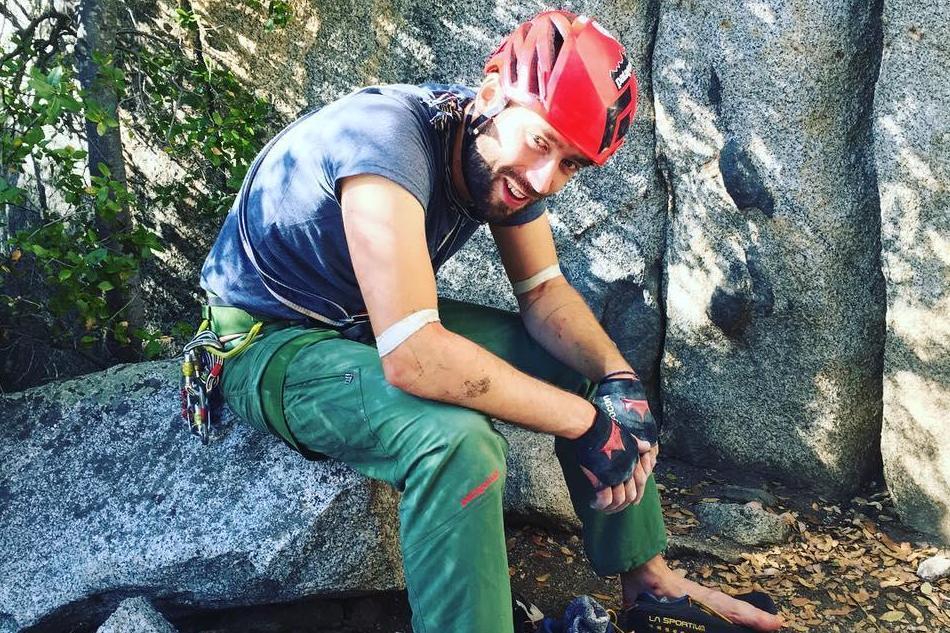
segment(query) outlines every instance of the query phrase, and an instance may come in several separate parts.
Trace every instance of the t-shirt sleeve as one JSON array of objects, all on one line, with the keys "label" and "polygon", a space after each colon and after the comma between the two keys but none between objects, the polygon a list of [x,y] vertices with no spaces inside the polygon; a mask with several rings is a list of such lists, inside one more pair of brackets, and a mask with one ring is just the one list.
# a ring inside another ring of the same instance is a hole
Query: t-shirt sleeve
[{"label": "t-shirt sleeve", "polygon": [[333,129],[328,131],[330,135],[333,185],[336,198],[340,202],[340,186],[342,179],[353,175],[370,174],[382,176],[405,188],[426,208],[432,194],[434,166],[429,138],[421,115],[413,109],[409,102],[398,97],[372,92],[358,92],[336,103],[340,109],[327,119],[332,121]]},{"label": "t-shirt sleeve", "polygon": [[540,217],[546,210],[545,205],[540,202],[536,202],[527,206],[504,220],[489,223],[494,226],[514,226],[528,223]]}]

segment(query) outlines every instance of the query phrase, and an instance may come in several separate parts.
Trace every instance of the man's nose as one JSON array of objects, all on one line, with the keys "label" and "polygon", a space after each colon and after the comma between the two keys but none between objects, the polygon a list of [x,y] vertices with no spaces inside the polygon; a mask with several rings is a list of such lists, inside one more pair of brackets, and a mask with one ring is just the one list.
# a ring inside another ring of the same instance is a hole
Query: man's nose
[{"label": "man's nose", "polygon": [[558,190],[564,184],[559,182],[559,159],[545,157],[534,164],[525,172],[526,178],[534,191],[542,196],[550,195]]}]

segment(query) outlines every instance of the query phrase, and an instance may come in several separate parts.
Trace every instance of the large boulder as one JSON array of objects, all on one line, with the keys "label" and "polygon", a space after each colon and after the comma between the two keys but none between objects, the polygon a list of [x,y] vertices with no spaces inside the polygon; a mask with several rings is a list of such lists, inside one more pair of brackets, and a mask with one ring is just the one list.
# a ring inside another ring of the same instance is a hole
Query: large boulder
[{"label": "large boulder", "polygon": [[[370,481],[337,461],[307,462],[272,436],[232,422],[221,438],[205,447],[189,436],[179,416],[176,362],[164,361],[116,367],[101,373],[0,397],[0,551],[0,633],[37,625],[64,630],[73,624],[102,622],[125,597],[145,596],[167,612],[184,613],[192,610],[290,601],[301,597],[397,589],[404,586],[398,536],[397,493],[386,484]],[[573,524],[570,502],[549,438],[508,427],[510,484],[505,494],[506,506],[520,518],[546,523]]]},{"label": "large boulder", "polygon": [[64,626],[73,620],[103,619],[132,593],[169,607],[232,606],[289,600],[306,595],[395,588],[403,585],[395,515],[396,495],[388,486],[370,482],[340,463],[329,461],[312,466],[273,438],[240,425],[208,448],[190,440],[178,416],[177,376],[173,361],[116,367],[101,373],[0,398],[0,511],[4,527],[0,534],[0,631],[18,630],[51,619]]},{"label": "large boulder", "polygon": [[940,0],[886,0],[884,7],[884,51],[875,100],[875,146],[882,215],[882,262],[887,285],[887,331],[884,365],[884,414],[882,449],[886,482],[904,522],[950,541],[950,345],[950,125],[950,49],[950,5]]},{"label": "large boulder", "polygon": [[784,479],[838,492],[852,491],[879,468],[884,287],[879,265],[878,203],[871,149],[870,110],[879,61],[880,23],[875,4],[830,0],[815,4],[770,0],[755,3],[698,1],[662,4],[653,60],[658,163],[670,187],[672,203],[665,262],[667,326],[662,364],[666,447],[691,461],[757,469]]}]

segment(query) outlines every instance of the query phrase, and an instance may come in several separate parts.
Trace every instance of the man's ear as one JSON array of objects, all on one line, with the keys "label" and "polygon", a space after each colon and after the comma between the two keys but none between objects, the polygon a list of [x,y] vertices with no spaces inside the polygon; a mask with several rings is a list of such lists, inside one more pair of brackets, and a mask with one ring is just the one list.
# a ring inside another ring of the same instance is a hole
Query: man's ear
[{"label": "man's ear", "polygon": [[496,72],[491,72],[486,75],[482,81],[475,98],[475,106],[476,112],[489,118],[493,117],[504,109],[507,103],[500,85],[499,74]]}]

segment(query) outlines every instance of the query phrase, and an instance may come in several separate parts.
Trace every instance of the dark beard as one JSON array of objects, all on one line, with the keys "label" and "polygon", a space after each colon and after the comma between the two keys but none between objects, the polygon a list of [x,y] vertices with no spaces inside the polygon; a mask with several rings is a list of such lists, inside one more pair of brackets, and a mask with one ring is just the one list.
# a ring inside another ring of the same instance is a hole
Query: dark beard
[{"label": "dark beard", "polygon": [[[477,149],[475,136],[466,131],[462,152],[462,170],[464,179],[471,197],[471,201],[468,207],[469,214],[475,219],[481,222],[495,222],[505,219],[513,213],[510,208],[500,202],[493,206],[490,200],[491,193],[496,175]],[[481,133],[491,135],[495,132],[494,122],[490,120]]]}]

